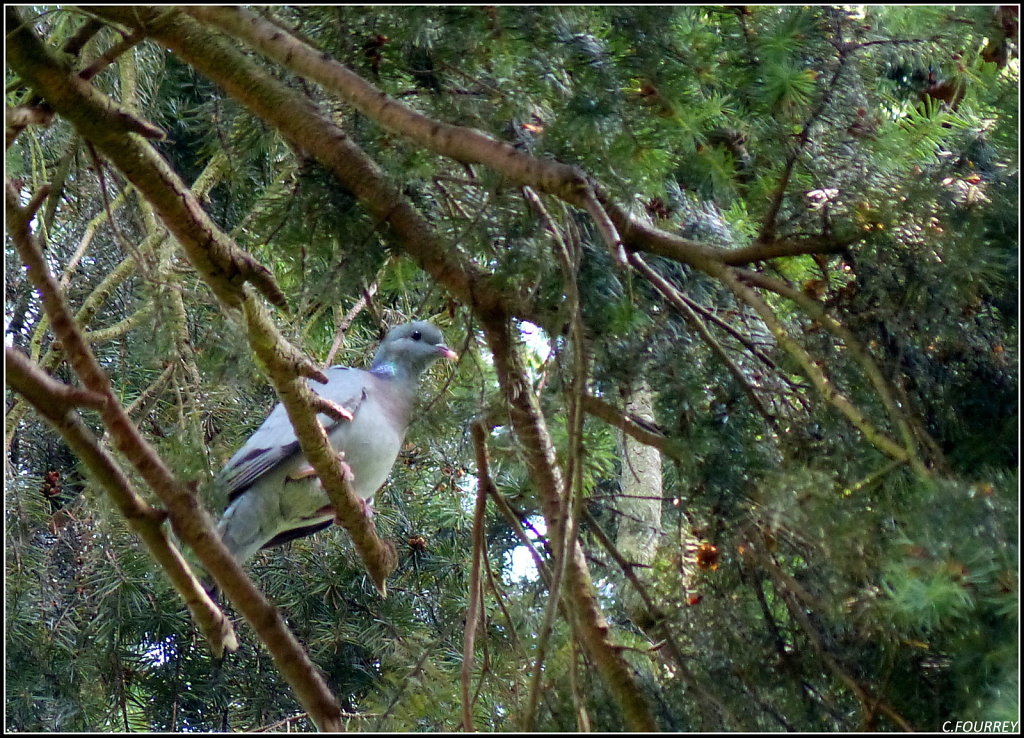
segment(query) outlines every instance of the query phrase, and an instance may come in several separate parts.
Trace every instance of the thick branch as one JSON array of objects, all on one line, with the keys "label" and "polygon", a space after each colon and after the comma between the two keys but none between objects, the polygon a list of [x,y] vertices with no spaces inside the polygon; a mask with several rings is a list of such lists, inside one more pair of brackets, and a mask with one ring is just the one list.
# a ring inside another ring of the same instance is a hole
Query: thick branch
[{"label": "thick branch", "polygon": [[[188,7],[186,12],[216,26],[305,77],[312,79],[343,98],[361,112],[385,127],[432,151],[466,164],[481,163],[501,173],[517,183],[531,186],[554,195],[592,214],[614,253],[618,255],[620,239],[627,246],[648,250],[648,238],[656,248],[669,246],[674,258],[698,266],[706,259],[722,260],[728,251],[683,239],[641,224],[612,203],[579,168],[558,162],[536,158],[479,130],[447,124],[430,118],[391,98],[337,61],[286,33],[280,28],[248,11],[223,7]],[[163,29],[154,31],[158,37]]]},{"label": "thick branch", "polygon": [[192,263],[223,302],[236,306],[240,303],[240,285],[246,281],[252,281],[271,302],[282,307],[286,301],[268,270],[239,248],[217,228],[188,188],[149,143],[127,135],[127,131],[142,132],[148,127],[138,122],[136,118],[75,74],[43,44],[27,25],[23,26],[15,10],[9,7],[7,11],[10,32],[6,49],[9,63],[59,114],[66,118],[119,168],[155,208],[164,223],[182,245]]},{"label": "thick branch", "polygon": [[[194,266],[222,301],[229,305],[245,307],[251,342],[273,381],[293,421],[298,420],[297,435],[304,453],[318,472],[330,497],[337,503],[338,518],[351,534],[379,589],[383,587],[383,577],[394,568],[395,554],[376,537],[352,494],[346,494],[340,468],[315,418],[315,414],[303,398],[313,398],[309,389],[294,377],[296,372],[326,381],[316,368],[296,354],[241,289],[243,281],[251,281],[275,304],[284,305],[284,297],[272,280],[270,272],[240,249],[207,217],[194,196],[148,145],[105,131],[87,117],[90,109],[99,117],[113,104],[85,83],[51,73],[49,68],[28,58],[33,53],[46,55],[45,47],[28,32],[18,41],[23,48],[16,56],[23,68],[22,75],[40,90],[61,114],[65,115],[114,161],[143,193],[184,247]],[[73,103],[87,110],[67,109]],[[352,504],[340,502],[347,498]]]},{"label": "thick branch", "polygon": [[186,7],[185,12],[243,41],[261,53],[307,78],[312,79],[343,98],[363,114],[387,128],[431,150],[466,164],[483,163],[493,167],[518,183],[531,185],[582,204],[587,186],[586,179],[578,168],[557,162],[540,160],[526,154],[480,130],[447,124],[432,119],[393,99],[334,59],[301,41],[268,21],[247,10],[229,7]]},{"label": "thick branch", "polygon": [[723,263],[733,266],[741,266],[757,261],[763,261],[776,258],[812,254],[830,254],[841,253],[862,239],[858,236],[845,238],[818,236],[804,238],[797,238],[763,241],[759,239],[747,246],[729,250],[722,257]]},{"label": "thick branch", "polygon": [[34,125],[49,126],[53,119],[53,111],[47,107],[39,106],[30,107],[26,106],[18,106],[5,108],[5,148],[10,148],[17,137],[27,126]]},{"label": "thick branch", "polygon": [[432,151],[466,164],[481,163],[500,172],[519,184],[529,185],[553,194],[590,213],[617,263],[624,263],[620,234],[633,227],[633,248],[664,247],[667,239],[679,260],[699,266],[701,258],[710,255],[728,264],[744,264],[754,260],[809,253],[829,253],[841,250],[854,241],[819,239],[777,241],[767,238],[748,247],[730,251],[688,241],[640,224],[619,209],[616,217],[609,217],[609,203],[590,182],[586,174],[576,167],[553,161],[536,158],[477,129],[451,125],[432,119],[393,99],[336,60],[304,43],[269,21],[245,10],[220,6],[186,7],[190,15],[213,25],[245,42],[263,54],[303,76],[314,80],[352,104],[355,108],[384,127]]},{"label": "thick branch", "polygon": [[[133,27],[145,29],[149,35],[223,88],[229,95],[276,129],[323,165],[381,222],[389,224],[402,248],[427,272],[453,295],[466,303],[478,305],[484,310],[510,310],[524,319],[544,325],[546,321],[516,295],[500,286],[494,279],[473,264],[463,264],[436,235],[432,227],[391,182],[384,172],[361,150],[333,120],[300,92],[287,87],[238,50],[221,35],[211,32],[184,14],[161,15],[155,8],[104,6],[87,8],[92,13]],[[276,27],[273,33],[282,34]]]},{"label": "thick branch", "polygon": [[207,513],[199,504],[192,489],[178,480],[130,420],[115,396],[107,378],[71,316],[59,284],[50,272],[37,241],[29,229],[30,215],[19,206],[17,193],[9,184],[5,189],[5,207],[9,234],[28,270],[29,277],[41,294],[44,308],[73,368],[89,391],[105,398],[100,414],[116,447],[132,464],[165,506],[173,529],[180,539],[187,543],[261,637],[285,677],[321,729],[340,728],[340,708],[301,646],[285,625],[278,611],[264,599],[220,540]]},{"label": "thick branch", "polygon": [[584,395],[583,400],[583,409],[588,413],[595,416],[616,427],[639,442],[653,447],[670,458],[681,461],[683,457],[682,449],[668,437],[656,430],[652,430],[647,427],[638,419],[626,413],[607,402],[593,395]]},{"label": "thick branch", "polygon": [[[527,463],[536,487],[551,539],[557,541],[567,523],[561,498],[562,482],[553,447],[536,398],[525,373],[518,350],[513,344],[509,321],[505,315],[480,316],[485,335],[494,357],[498,377],[510,409],[512,424],[525,450]],[[566,540],[565,583],[564,595],[576,626],[577,634],[623,713],[627,725],[633,730],[650,731],[657,729],[649,707],[620,651],[609,639],[610,629],[599,607],[582,548],[577,538]]]},{"label": "thick branch", "polygon": [[374,524],[362,511],[359,499],[344,475],[338,455],[331,450],[325,429],[317,419],[317,410],[337,415],[337,420],[346,421],[342,408],[332,408],[321,398],[317,398],[299,375],[311,376],[314,370],[319,375],[319,370],[309,365],[308,360],[282,337],[254,295],[250,295],[242,302],[250,343],[268,374],[295,430],[302,451],[316,472],[324,489],[334,506],[337,519],[350,535],[378,590],[384,595],[386,577],[397,565],[397,554],[393,545],[378,538]]},{"label": "thick branch", "polygon": [[167,515],[148,504],[140,497],[120,467],[103,449],[73,408],[77,404],[101,409],[107,402],[106,396],[66,385],[47,376],[23,354],[8,346],[5,351],[6,381],[30,403],[61,435],[75,454],[86,466],[100,485],[110,496],[133,531],[137,533],[157,563],[162,567],[208,641],[212,652],[219,657],[225,650],[236,651],[238,642],[230,621],[208,596],[177,548],[167,537],[162,524]]}]

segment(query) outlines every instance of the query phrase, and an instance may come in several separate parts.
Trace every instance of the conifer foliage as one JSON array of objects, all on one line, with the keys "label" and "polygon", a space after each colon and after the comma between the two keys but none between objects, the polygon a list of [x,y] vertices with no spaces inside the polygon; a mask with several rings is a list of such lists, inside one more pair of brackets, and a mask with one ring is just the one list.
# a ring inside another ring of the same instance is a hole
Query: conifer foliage
[{"label": "conifer foliage", "polygon": [[[599,731],[939,730],[945,720],[1018,720],[1018,18],[1015,6],[275,7],[7,7],[5,563],[6,729],[20,731],[380,730]],[[259,553],[241,578],[219,562],[209,523],[225,506],[214,475],[279,400],[305,411],[311,445],[317,433],[302,380],[328,364],[366,366],[386,328],[413,318],[435,321],[461,360],[428,373],[414,424],[372,518]],[[227,576],[222,615],[190,575]]]}]

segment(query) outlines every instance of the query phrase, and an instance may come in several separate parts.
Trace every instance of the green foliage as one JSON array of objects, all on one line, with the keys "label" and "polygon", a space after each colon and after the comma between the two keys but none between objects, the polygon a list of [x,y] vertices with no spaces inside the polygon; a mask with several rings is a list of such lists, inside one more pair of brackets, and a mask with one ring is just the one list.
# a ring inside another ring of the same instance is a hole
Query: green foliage
[{"label": "green foliage", "polygon": [[[587,524],[580,534],[601,606],[662,729],[680,731],[825,731],[933,729],[946,719],[1018,719],[1018,62],[990,62],[983,51],[1000,29],[989,6],[279,7],[272,15],[387,93],[438,120],[478,128],[533,154],[581,166],[629,213],[683,237],[725,250],[754,244],[771,216],[776,237],[860,238],[841,252],[764,260],[749,267],[812,295],[858,339],[914,422],[909,432],[932,464],[929,478],[891,461],[819,395],[761,317],[717,280],[669,258],[644,253],[647,262],[697,307],[718,348],[638,272],[618,268],[590,218],[543,194],[548,223],[512,184],[484,165],[463,166],[412,144],[313,84],[254,54],[257,63],[319,104],[429,220],[440,243],[534,307],[549,345],[524,352],[560,465],[575,453],[568,423],[576,350],[586,350],[588,392],[616,405],[643,377],[654,391],[655,426],[682,455],[664,464],[658,557],[638,568],[658,609],[654,627],[630,621],[624,593],[631,585]],[[167,49],[142,41],[92,82],[168,133],[156,148],[188,184],[223,156],[223,173],[203,202],[210,216],[272,272],[290,307],[274,317],[286,336],[317,360],[365,367],[385,327],[415,316],[437,321],[461,361],[432,371],[397,465],[377,499],[376,528],[397,547],[399,566],[381,600],[340,527],[260,553],[247,566],[298,636],[357,729],[401,732],[460,730],[462,664],[477,483],[469,423],[487,417],[492,478],[545,558],[547,542],[535,484],[508,419],[489,351],[472,316],[395,247],[387,229],[325,170]],[[5,597],[7,729],[21,731],[312,730],[289,688],[247,625],[236,621],[243,648],[219,664],[211,659],[177,595],[74,455],[40,419],[14,409],[8,429]],[[107,290],[88,330],[109,327],[147,306],[137,327],[93,349],[145,436],[179,477],[194,482],[213,513],[225,503],[209,481],[277,401],[253,359],[237,317],[224,313],[172,242],[165,242],[130,277]],[[26,199],[46,182],[59,191],[36,218],[57,276],[71,261],[94,217],[101,220],[65,291],[74,311],[153,232],[152,215],[133,194],[115,214],[116,233],[103,218],[124,182],[106,163],[101,185],[90,151],[59,116],[49,127],[27,127],[7,150],[7,173]],[[476,729],[511,732],[521,728],[548,592],[541,577],[512,566],[526,550],[506,518],[488,503],[483,603],[471,683]],[[582,711],[595,731],[626,730],[613,698],[564,619],[558,618],[545,662],[537,725],[544,731],[575,731]],[[783,326],[870,422],[895,439],[900,433],[854,350],[786,298],[760,292]],[[611,425],[587,415],[581,443],[584,505],[610,535],[621,518],[614,503],[627,467]],[[11,244],[4,255],[7,343],[40,360],[55,343]],[[68,41],[86,17],[65,7],[22,9],[52,46]],[[571,255],[586,345],[575,346],[566,278],[553,223]],[[121,38],[104,27],[76,63],[95,58]],[[33,93],[8,71],[7,106],[29,103]],[[87,426],[103,434],[97,414],[82,411]],[[56,363],[53,376],[73,382],[71,368]],[[688,665],[678,669],[667,636]]]}]

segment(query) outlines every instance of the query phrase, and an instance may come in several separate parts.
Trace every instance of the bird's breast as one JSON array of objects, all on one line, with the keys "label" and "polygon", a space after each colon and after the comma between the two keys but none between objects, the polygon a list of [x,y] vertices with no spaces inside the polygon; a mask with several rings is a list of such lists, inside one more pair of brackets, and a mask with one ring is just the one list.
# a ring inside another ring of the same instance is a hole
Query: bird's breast
[{"label": "bird's breast", "polygon": [[401,422],[397,424],[383,419],[395,417],[385,411],[374,397],[368,397],[350,423],[341,423],[332,430],[330,437],[332,447],[344,453],[343,460],[350,468],[354,478],[352,484],[356,493],[363,498],[371,498],[385,481],[395,462],[404,436],[405,423]]}]

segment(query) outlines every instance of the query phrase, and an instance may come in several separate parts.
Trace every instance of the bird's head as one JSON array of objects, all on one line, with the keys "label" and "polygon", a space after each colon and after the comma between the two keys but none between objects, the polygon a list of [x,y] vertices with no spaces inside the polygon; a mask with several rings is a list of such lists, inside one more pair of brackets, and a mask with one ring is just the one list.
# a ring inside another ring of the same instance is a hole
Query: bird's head
[{"label": "bird's head", "polygon": [[457,358],[457,354],[444,344],[444,339],[439,329],[426,321],[416,321],[391,328],[382,342],[374,358],[371,371],[390,376],[404,376],[414,380],[437,359],[442,358],[453,360]]}]

